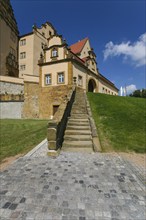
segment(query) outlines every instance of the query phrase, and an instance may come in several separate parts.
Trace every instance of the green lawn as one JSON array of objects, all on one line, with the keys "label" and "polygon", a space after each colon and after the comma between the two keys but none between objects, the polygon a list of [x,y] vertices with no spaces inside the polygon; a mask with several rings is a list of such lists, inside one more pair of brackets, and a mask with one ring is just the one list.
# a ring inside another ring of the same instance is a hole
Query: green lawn
[{"label": "green lawn", "polygon": [[87,95],[89,100],[93,115],[96,125],[100,140],[103,151],[123,151],[127,152],[132,151],[139,153],[143,153],[146,152],[146,99],[141,98],[127,97],[112,96],[103,94],[87,93]]},{"label": "green lawn", "polygon": [[47,120],[19,119],[1,119],[0,122],[0,162],[4,159],[10,156],[14,156],[21,153],[24,154],[31,150],[31,149],[42,141],[42,140],[46,138],[47,132]]}]

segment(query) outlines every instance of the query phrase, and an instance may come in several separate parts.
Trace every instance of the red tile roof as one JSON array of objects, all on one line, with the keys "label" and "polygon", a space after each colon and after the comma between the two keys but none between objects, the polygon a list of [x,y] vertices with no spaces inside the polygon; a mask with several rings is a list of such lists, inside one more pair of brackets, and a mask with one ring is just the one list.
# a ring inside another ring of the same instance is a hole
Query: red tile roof
[{"label": "red tile roof", "polygon": [[74,55],[73,58],[74,59],[78,61],[83,64],[85,64],[85,61],[83,60],[74,53],[71,51],[70,52]]},{"label": "red tile roof", "polygon": [[88,39],[87,36],[86,38],[70,46],[71,51],[76,54],[80,53],[82,50],[85,44]]}]

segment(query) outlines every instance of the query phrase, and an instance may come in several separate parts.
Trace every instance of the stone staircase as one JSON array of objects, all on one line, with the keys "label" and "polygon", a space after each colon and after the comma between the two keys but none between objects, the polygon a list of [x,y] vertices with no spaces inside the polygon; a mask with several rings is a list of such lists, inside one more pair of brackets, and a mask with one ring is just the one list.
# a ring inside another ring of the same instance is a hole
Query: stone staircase
[{"label": "stone staircase", "polygon": [[74,100],[73,106],[71,112],[71,116],[68,121],[67,126],[64,137],[64,140],[62,148],[63,151],[72,151],[89,152],[89,153],[93,152],[93,145],[91,133],[91,129],[89,119],[89,117],[87,113],[86,102],[84,91],[81,89],[77,88],[76,91],[75,102]]}]

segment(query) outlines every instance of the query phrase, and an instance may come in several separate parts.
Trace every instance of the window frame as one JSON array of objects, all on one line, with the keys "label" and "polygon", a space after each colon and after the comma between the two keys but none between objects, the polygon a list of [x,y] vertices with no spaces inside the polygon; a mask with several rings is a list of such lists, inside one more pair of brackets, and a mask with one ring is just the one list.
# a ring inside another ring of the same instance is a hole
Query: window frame
[{"label": "window frame", "polygon": [[[21,64],[20,67],[20,71],[25,71],[26,69],[26,64]],[[23,67],[25,68],[22,68]]]},{"label": "window frame", "polygon": [[[46,86],[52,85],[52,74],[51,73],[47,73],[46,75],[45,73],[44,81]],[[50,76],[50,83],[47,83],[47,77]]]},{"label": "window frame", "polygon": [[[52,47],[51,54],[51,58],[55,58],[58,57],[58,48],[54,47],[53,49]],[[53,52],[57,52],[56,53],[54,56]]]},{"label": "window frame", "polygon": [[21,41],[20,39],[20,46],[22,46],[26,45],[26,39],[22,39]]},{"label": "window frame", "polygon": [[25,59],[26,57],[26,52],[20,52],[20,59]]},{"label": "window frame", "polygon": [[[64,84],[65,82],[65,72],[61,71],[63,72],[58,72],[57,75],[57,84]],[[63,81],[59,82],[59,75],[62,74],[63,76]]]}]

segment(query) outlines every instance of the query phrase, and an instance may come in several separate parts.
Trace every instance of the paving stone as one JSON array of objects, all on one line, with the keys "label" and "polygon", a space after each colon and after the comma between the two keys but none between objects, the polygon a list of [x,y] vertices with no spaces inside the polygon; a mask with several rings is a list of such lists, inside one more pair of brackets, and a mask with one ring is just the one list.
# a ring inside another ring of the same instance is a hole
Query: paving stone
[{"label": "paving stone", "polygon": [[34,153],[29,158],[25,156],[14,163],[5,171],[0,173],[1,183],[0,188],[1,206],[0,211],[1,219],[9,220],[18,219],[23,220],[30,219],[49,220],[60,220],[64,219],[71,220],[109,220],[113,219],[124,220],[145,220],[145,207],[146,199],[145,188],[142,176],[144,172],[120,157],[113,156],[108,154],[93,154],[83,153],[63,152],[56,158],[49,158],[47,155],[47,149],[45,144],[43,149],[38,150]]}]

